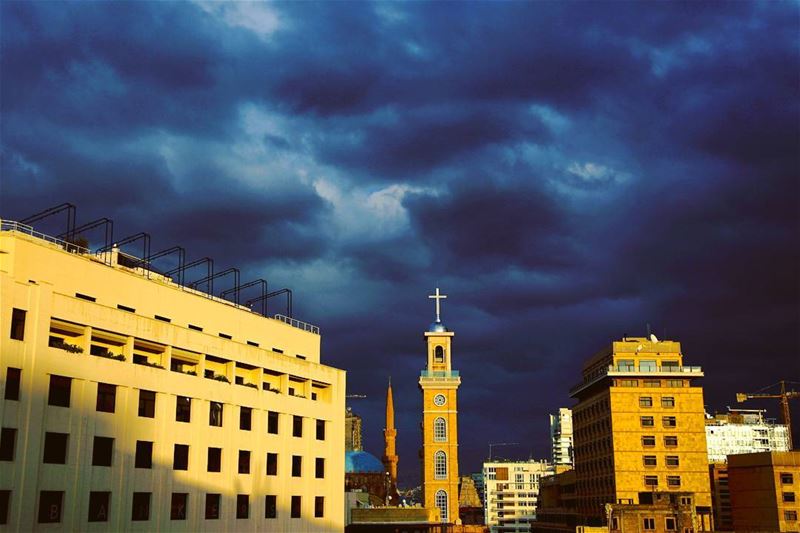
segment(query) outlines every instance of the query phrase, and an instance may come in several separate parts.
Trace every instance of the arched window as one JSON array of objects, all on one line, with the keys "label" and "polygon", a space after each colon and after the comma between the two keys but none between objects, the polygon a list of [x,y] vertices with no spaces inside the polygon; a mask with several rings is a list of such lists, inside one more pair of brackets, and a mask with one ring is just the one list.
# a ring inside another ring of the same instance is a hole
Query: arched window
[{"label": "arched window", "polygon": [[435,479],[447,479],[447,459],[446,455],[444,451],[438,450],[434,455],[434,475]]},{"label": "arched window", "polygon": [[439,363],[443,363],[444,361],[444,348],[440,345],[435,347],[435,353],[434,362]]},{"label": "arched window", "polygon": [[438,490],[435,495],[435,505],[439,508],[442,522],[447,522],[448,518],[448,496],[446,491],[442,490]]},{"label": "arched window", "polygon": [[443,442],[447,441],[447,427],[446,420],[441,417],[437,417],[434,421],[434,441],[439,442]]}]

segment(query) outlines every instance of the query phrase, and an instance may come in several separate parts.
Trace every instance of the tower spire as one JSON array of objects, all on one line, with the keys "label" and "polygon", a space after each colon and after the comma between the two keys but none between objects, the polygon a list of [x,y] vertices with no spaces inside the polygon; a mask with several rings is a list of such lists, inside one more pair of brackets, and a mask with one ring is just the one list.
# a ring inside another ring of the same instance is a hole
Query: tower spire
[{"label": "tower spire", "polygon": [[395,430],[393,397],[391,383],[391,378],[389,378],[386,400],[386,420],[384,432],[385,446],[384,454],[382,460],[388,477],[387,498],[387,505],[397,506],[399,502],[399,494],[397,490],[397,464],[399,459],[396,453],[396,440],[397,430]]},{"label": "tower spire", "polygon": [[441,312],[440,305],[440,300],[447,298],[447,295],[440,294],[440,289],[437,287],[434,295],[428,295],[428,299],[435,299],[436,319],[436,323],[441,322],[440,316]]}]

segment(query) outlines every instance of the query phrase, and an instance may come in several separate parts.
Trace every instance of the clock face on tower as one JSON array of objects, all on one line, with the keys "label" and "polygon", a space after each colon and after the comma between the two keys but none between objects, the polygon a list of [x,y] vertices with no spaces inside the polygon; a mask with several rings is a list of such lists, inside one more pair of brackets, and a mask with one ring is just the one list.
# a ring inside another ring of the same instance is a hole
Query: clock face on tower
[{"label": "clock face on tower", "polygon": [[434,396],[433,401],[436,406],[442,406],[446,403],[446,399],[444,395],[440,394],[438,394]]}]

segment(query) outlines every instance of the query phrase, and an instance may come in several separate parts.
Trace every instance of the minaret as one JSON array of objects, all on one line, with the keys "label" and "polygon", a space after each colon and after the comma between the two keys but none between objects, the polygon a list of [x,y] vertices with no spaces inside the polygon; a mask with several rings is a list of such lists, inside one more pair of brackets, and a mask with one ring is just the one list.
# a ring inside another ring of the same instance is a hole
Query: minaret
[{"label": "minaret", "polygon": [[451,343],[454,333],[448,330],[441,321],[440,300],[448,297],[439,293],[438,287],[435,294],[428,297],[436,301],[436,319],[424,334],[427,344],[427,368],[420,373],[419,384],[423,397],[423,444],[421,452],[424,507],[428,508],[439,507],[442,522],[460,524],[458,493],[459,476],[458,467],[457,410],[457,391],[460,384],[459,372],[451,369]]},{"label": "minaret", "polygon": [[390,378],[387,391],[386,406],[386,425],[384,430],[385,446],[384,454],[382,460],[385,469],[388,476],[387,499],[387,504],[394,506],[399,505],[399,494],[397,488],[397,464],[399,459],[396,453],[396,438],[397,432],[394,422],[394,411],[392,390]]}]

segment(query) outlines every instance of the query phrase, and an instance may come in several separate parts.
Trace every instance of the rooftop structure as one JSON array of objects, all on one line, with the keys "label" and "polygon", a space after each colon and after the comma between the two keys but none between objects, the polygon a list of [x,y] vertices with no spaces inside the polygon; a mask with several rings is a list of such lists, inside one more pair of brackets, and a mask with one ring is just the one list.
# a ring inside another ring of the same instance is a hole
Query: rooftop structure
[{"label": "rooftop structure", "polygon": [[[0,413],[3,418],[0,467],[0,507],[8,511],[3,518],[11,530],[31,531],[52,523],[65,530],[153,530],[179,527],[187,530],[261,528],[280,530],[328,531],[343,528],[344,420],[345,372],[320,363],[320,329],[292,318],[291,311],[268,318],[264,306],[239,304],[240,294],[213,290],[214,273],[195,283],[183,283],[182,274],[156,271],[149,249],[137,257],[120,249],[126,239],[111,242],[93,252],[75,243],[75,230],[62,239],[37,233],[30,225],[0,220],[0,371],[3,385]],[[235,293],[245,288],[234,280]]]}]

